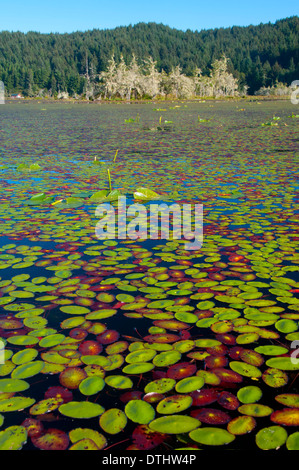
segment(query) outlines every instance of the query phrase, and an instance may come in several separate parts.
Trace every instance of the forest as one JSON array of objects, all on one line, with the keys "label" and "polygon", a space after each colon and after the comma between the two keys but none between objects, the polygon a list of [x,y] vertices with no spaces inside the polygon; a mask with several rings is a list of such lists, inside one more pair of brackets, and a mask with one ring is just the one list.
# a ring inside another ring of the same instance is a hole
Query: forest
[{"label": "forest", "polygon": [[[85,97],[92,99],[99,97],[109,98],[117,96],[126,98],[164,96],[169,93],[177,97],[183,97],[194,93],[200,96],[211,96],[243,94],[253,95],[255,93],[283,86],[288,86],[299,77],[299,18],[294,16],[271,23],[242,27],[221,28],[197,31],[181,31],[162,24],[150,23],[140,23],[108,30],[95,29],[83,32],[42,34],[38,32],[25,33],[4,31],[0,32],[0,80],[4,83],[6,94],[21,93],[26,97]],[[127,84],[128,77],[134,78],[136,83]],[[216,74],[222,78],[215,86]]]}]

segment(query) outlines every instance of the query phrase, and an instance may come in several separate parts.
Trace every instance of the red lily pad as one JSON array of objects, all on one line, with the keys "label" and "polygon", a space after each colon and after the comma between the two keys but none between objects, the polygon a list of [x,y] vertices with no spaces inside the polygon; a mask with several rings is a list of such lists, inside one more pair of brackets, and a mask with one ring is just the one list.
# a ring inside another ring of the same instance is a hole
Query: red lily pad
[{"label": "red lily pad", "polygon": [[120,334],[115,330],[107,330],[97,336],[96,338],[98,342],[104,345],[113,343],[117,341],[118,341]]},{"label": "red lily pad", "polygon": [[180,340],[181,339],[180,336],[173,334],[169,333],[162,333],[158,334],[148,335],[144,337],[144,341],[151,343],[156,343],[154,342],[161,343],[172,343]]},{"label": "red lily pad", "polygon": [[31,437],[36,437],[41,435],[44,429],[44,427],[41,421],[37,419],[31,418],[27,418],[22,422],[22,426],[23,426],[26,428],[28,436]]},{"label": "red lily pad", "polygon": [[157,320],[153,322],[154,325],[159,327],[168,329],[176,331],[186,329],[190,327],[190,325],[181,321],[172,319],[174,320]]},{"label": "red lily pad", "polygon": [[81,354],[86,355],[97,355],[101,353],[103,349],[103,346],[99,342],[90,340],[86,340],[81,343],[78,349]]},{"label": "red lily pad", "polygon": [[193,406],[204,406],[210,404],[218,400],[219,393],[217,390],[210,388],[212,389],[204,389],[197,391],[195,391],[191,393],[191,397],[193,398]]},{"label": "red lily pad", "polygon": [[220,393],[217,399],[217,401],[220,405],[226,409],[231,410],[235,410],[239,407],[240,403],[237,397],[232,393],[227,391],[224,391]]},{"label": "red lily pad", "polygon": [[213,355],[206,357],[204,361],[206,366],[209,368],[213,369],[214,368],[225,367],[228,363],[228,359],[224,356],[211,356]]},{"label": "red lily pad", "polygon": [[78,367],[68,367],[60,373],[59,377],[59,381],[62,386],[67,388],[70,389],[77,389],[79,386],[82,380],[83,380],[87,377],[87,373],[82,369]]},{"label": "red lily pad", "polygon": [[141,424],[136,427],[133,432],[132,435],[133,442],[137,449],[142,450],[148,450],[152,449],[156,447],[168,439],[168,435],[163,433],[157,432],[148,427],[150,426]]},{"label": "red lily pad", "polygon": [[45,398],[61,398],[65,404],[66,403],[73,400],[73,393],[69,390],[66,388],[59,386],[51,386],[53,387],[49,387],[45,393]]},{"label": "red lily pad", "polygon": [[271,414],[270,419],[272,422],[286,426],[299,426],[299,409],[297,408],[283,408],[285,409],[277,410],[275,411]]},{"label": "red lily pad", "polygon": [[214,368],[213,371],[221,380],[222,382],[235,383],[241,383],[243,379],[243,377],[237,372],[223,368]]},{"label": "red lily pad", "polygon": [[168,378],[177,379],[181,379],[183,378],[192,376],[197,370],[197,365],[186,362],[181,362],[172,365],[169,367],[166,374]]},{"label": "red lily pad", "polygon": [[42,450],[66,450],[69,445],[69,438],[67,434],[63,431],[59,429],[47,429],[42,435],[36,436],[32,436],[31,440],[34,446]]},{"label": "red lily pad", "polygon": [[227,423],[231,420],[231,418],[229,414],[223,411],[217,409],[211,408],[201,408],[203,409],[193,410],[191,411],[190,415],[195,418],[204,423],[214,425],[226,424]]}]

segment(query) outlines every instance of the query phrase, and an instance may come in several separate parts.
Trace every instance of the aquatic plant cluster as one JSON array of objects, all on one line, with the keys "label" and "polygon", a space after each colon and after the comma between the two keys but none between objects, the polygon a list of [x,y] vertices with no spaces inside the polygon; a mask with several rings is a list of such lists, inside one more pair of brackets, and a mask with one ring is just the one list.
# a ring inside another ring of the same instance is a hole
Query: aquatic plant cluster
[{"label": "aquatic plant cluster", "polygon": [[[290,102],[168,103],[161,110],[148,103],[138,106],[139,119],[128,105],[107,105],[32,103],[10,103],[2,107],[1,158],[0,338],[3,346],[3,360],[0,366],[0,449],[25,450],[147,450],[163,452],[181,449],[266,449],[299,450],[298,344],[299,340],[298,225],[296,206],[298,194],[295,129],[298,124]],[[136,188],[149,188],[143,204],[150,204],[150,194],[158,194],[163,201],[204,205],[204,240],[200,250],[184,250],[184,240],[98,240],[95,234],[97,205],[103,196],[117,205],[110,193],[126,195],[130,202],[136,201]],[[262,126],[273,120],[277,125]]]}]

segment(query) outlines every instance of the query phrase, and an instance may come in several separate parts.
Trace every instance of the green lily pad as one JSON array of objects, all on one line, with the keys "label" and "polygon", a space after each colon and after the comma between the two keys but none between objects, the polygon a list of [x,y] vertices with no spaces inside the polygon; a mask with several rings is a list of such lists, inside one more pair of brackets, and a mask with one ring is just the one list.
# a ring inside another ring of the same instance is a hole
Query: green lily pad
[{"label": "green lily pad", "polygon": [[27,431],[25,427],[21,426],[13,425],[2,431],[0,431],[0,450],[20,450],[27,441]]},{"label": "green lily pad", "polygon": [[277,449],[284,445],[286,441],[288,436],[287,431],[283,427],[279,426],[271,426],[261,429],[256,435],[255,440],[257,445],[260,449],[265,450]]},{"label": "green lily pad", "polygon": [[163,399],[158,403],[157,408],[156,408],[158,413],[163,414],[171,414],[178,413],[185,410],[191,406],[193,401],[192,397],[188,395],[178,395],[180,394],[176,395],[169,396]]},{"label": "green lily pad", "polygon": [[19,379],[0,379],[0,392],[8,393],[12,393],[21,392],[28,389],[30,385],[26,381]]},{"label": "green lily pad", "polygon": [[84,205],[85,202],[83,198],[75,197],[68,197],[64,200],[55,202],[55,204],[53,207],[57,210],[61,209],[76,208],[81,206]]},{"label": "green lily pad", "polygon": [[267,366],[272,368],[276,368],[280,370],[289,370],[287,371],[299,370],[299,362],[292,359],[294,358],[290,357],[274,357],[267,360],[266,363]]},{"label": "green lily pad", "polygon": [[262,374],[262,378],[265,383],[269,386],[274,388],[278,388],[283,386],[287,384],[288,382],[288,377],[287,373],[283,371],[276,368],[269,368],[265,370],[266,371]]},{"label": "green lily pad", "polygon": [[135,363],[146,362],[152,360],[156,355],[157,354],[155,350],[151,349],[141,349],[143,350],[134,351],[128,354],[125,359],[127,363]]},{"label": "green lily pad", "polygon": [[273,356],[277,356],[285,354],[288,352],[288,349],[282,346],[276,345],[262,345],[264,346],[259,346],[254,349],[257,352],[266,355]]},{"label": "green lily pad", "polygon": [[[74,428],[76,429],[72,429],[69,433],[69,437],[72,443],[79,443],[85,440],[85,439],[90,441],[94,443],[95,446],[96,444],[97,449],[102,449],[106,447],[107,443],[107,441],[104,435],[95,430],[87,428]],[[85,450],[85,447],[84,449],[81,450]]]},{"label": "green lily pad", "polygon": [[183,434],[194,430],[200,426],[200,421],[195,418],[189,416],[179,415],[172,415],[160,417],[154,420],[149,423],[149,428],[154,431],[161,433],[170,434]]},{"label": "green lily pad", "polygon": [[129,375],[132,374],[142,374],[151,371],[155,366],[154,364],[146,362],[141,362],[139,363],[129,364],[122,369],[124,373]]},{"label": "green lily pad", "polygon": [[139,424],[147,424],[153,420],[155,416],[155,411],[153,407],[147,402],[142,400],[137,399],[135,400],[131,400],[126,404],[125,409],[125,413],[128,418],[132,421]]},{"label": "green lily pad", "polygon": [[128,377],[121,375],[110,375],[112,376],[108,376],[104,379],[107,385],[117,389],[129,389],[133,387],[133,383],[131,379]]},{"label": "green lily pad", "polygon": [[46,318],[41,317],[37,316],[33,316],[31,317],[25,318],[23,322],[25,326],[29,328],[36,329],[42,328],[47,325],[48,322]]},{"label": "green lily pad", "polygon": [[38,351],[35,349],[32,348],[28,349],[22,350],[14,354],[11,359],[14,364],[19,365],[29,362],[33,361],[37,356],[38,355]]},{"label": "green lily pad", "polygon": [[96,376],[86,377],[80,384],[79,387],[80,392],[84,395],[90,396],[99,393],[103,389],[105,385],[105,381],[100,377]]},{"label": "green lily pad", "polygon": [[290,407],[295,408],[299,408],[299,394],[291,393],[286,393],[282,394],[276,395],[275,400],[284,405]]},{"label": "green lily pad", "polygon": [[237,395],[237,399],[238,397],[239,401],[245,404],[258,402],[257,401],[262,397],[262,391],[259,387],[255,386],[250,386],[250,385],[242,388],[238,390]]},{"label": "green lily pad", "polygon": [[36,375],[41,372],[44,366],[44,362],[42,361],[36,360],[38,361],[31,361],[27,363],[20,365],[13,370],[11,374],[11,377],[17,379],[25,379]]},{"label": "green lily pad", "polygon": [[262,372],[255,366],[250,364],[239,361],[231,361],[229,365],[232,370],[243,376],[254,378],[258,378],[262,376]]},{"label": "green lily pad", "polygon": [[108,190],[99,190],[91,195],[89,199],[94,202],[100,202],[104,200],[107,196],[109,192]]},{"label": "green lily pad", "polygon": [[36,344],[39,340],[36,338],[30,335],[21,335],[17,336],[12,336],[7,339],[8,343],[10,343],[14,345],[24,346],[28,346]]},{"label": "green lily pad", "polygon": [[287,449],[290,450],[299,450],[299,432],[295,432],[291,434],[290,434],[287,439],[286,444]]},{"label": "green lily pad", "polygon": [[176,363],[181,359],[182,355],[179,351],[175,350],[172,350],[168,351],[162,352],[156,355],[153,359],[153,364],[158,367],[162,367],[171,365]]},{"label": "green lily pad", "polygon": [[200,444],[213,446],[226,445],[230,443],[235,440],[235,435],[231,434],[231,433],[224,429],[212,427],[205,427],[194,430],[189,433],[190,438],[196,442],[200,443]]},{"label": "green lily pad", "polygon": [[90,313],[85,316],[86,320],[100,320],[105,318],[109,318],[113,316],[117,313],[117,310],[115,309],[104,309],[100,310],[97,310]]},{"label": "green lily pad", "polygon": [[88,314],[90,311],[91,310],[87,308],[82,306],[73,305],[70,305],[66,306],[60,307],[60,310],[65,313],[70,314],[77,315]]},{"label": "green lily pad", "polygon": [[205,382],[203,377],[195,376],[191,377],[188,377],[184,378],[177,382],[175,389],[178,393],[190,393],[196,390],[198,390],[202,388]]},{"label": "green lily pad", "polygon": [[37,403],[34,404],[29,410],[31,415],[42,415],[50,412],[57,409],[63,403],[63,399],[58,397],[54,397],[56,398],[49,398],[41,400]]},{"label": "green lily pad", "polygon": [[122,431],[126,427],[127,421],[127,417],[125,413],[121,410],[116,408],[111,408],[102,414],[100,418],[99,423],[102,429],[109,434],[115,435]]},{"label": "green lily pad", "polygon": [[142,187],[138,187],[134,193],[134,198],[140,200],[152,200],[159,199],[161,196],[154,191],[150,189]]},{"label": "green lily pad", "polygon": [[47,205],[53,202],[54,198],[53,196],[48,196],[44,193],[38,193],[30,198],[29,200],[25,201],[25,204],[30,205]]},{"label": "green lily pad", "polygon": [[298,322],[294,321],[296,320],[286,319],[279,319],[275,324],[275,328],[279,331],[283,333],[291,333],[298,330]]},{"label": "green lily pad", "polygon": [[62,342],[65,338],[65,335],[57,333],[56,334],[48,335],[40,340],[39,342],[39,346],[42,347],[48,348],[56,346]]},{"label": "green lily pad", "polygon": [[63,415],[71,418],[88,419],[96,417],[100,415],[105,411],[103,407],[99,404],[86,401],[72,401],[62,404],[59,408],[59,412]]},{"label": "green lily pad", "polygon": [[9,412],[20,411],[31,406],[35,403],[35,399],[31,398],[21,397],[10,397],[12,398],[1,400],[0,403],[0,412]]},{"label": "green lily pad", "polygon": [[240,406],[238,409],[239,412],[246,415],[256,417],[262,417],[269,416],[273,411],[273,409],[266,405],[260,404],[255,404],[257,403],[251,404],[245,404]]},{"label": "green lily pad", "polygon": [[163,379],[158,379],[148,383],[145,387],[144,389],[145,393],[165,393],[173,389],[176,384],[176,380],[169,378],[161,378]]}]

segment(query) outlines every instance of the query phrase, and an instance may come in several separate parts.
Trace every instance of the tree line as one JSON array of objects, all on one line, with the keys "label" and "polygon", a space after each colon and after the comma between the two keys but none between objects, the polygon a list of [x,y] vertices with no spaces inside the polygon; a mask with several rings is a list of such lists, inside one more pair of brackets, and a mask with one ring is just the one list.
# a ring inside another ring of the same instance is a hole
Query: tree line
[{"label": "tree line", "polygon": [[[94,29],[89,31],[66,34],[53,33],[43,34],[36,32],[21,33],[4,31],[0,32],[0,80],[4,82],[6,93],[21,92],[26,96],[85,96],[93,98],[99,95],[114,96],[108,86],[115,86],[115,78],[111,81],[107,76],[114,67],[118,74],[118,81],[123,72],[124,83],[116,93],[128,97],[127,82],[128,74],[139,78],[131,88],[132,95],[144,94],[148,95],[155,94],[158,81],[160,93],[166,93],[168,89],[177,96],[187,94],[192,90],[199,94],[214,94],[243,93],[246,89],[250,95],[261,89],[274,88],[279,82],[288,85],[299,77],[299,18],[295,16],[274,22],[255,26],[223,28],[196,31],[181,31],[162,24],[150,23],[143,23],[107,30]],[[218,72],[221,85],[215,87],[215,78]]]}]

